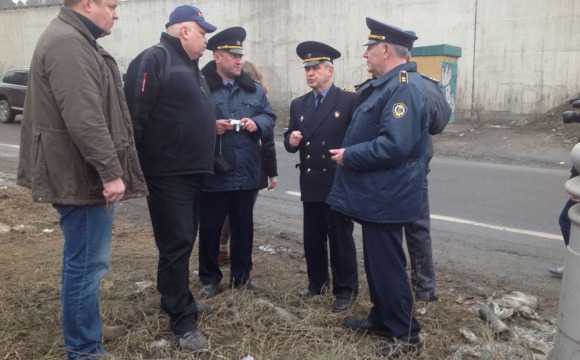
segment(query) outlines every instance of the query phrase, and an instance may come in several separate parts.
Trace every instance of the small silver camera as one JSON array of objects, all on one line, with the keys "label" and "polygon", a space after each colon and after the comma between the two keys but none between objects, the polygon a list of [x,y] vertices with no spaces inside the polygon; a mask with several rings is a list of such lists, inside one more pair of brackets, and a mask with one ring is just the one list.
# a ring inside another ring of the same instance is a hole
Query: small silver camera
[{"label": "small silver camera", "polygon": [[239,120],[234,119],[230,119],[229,121],[232,125],[235,132],[240,132],[242,125],[241,126],[241,121]]}]

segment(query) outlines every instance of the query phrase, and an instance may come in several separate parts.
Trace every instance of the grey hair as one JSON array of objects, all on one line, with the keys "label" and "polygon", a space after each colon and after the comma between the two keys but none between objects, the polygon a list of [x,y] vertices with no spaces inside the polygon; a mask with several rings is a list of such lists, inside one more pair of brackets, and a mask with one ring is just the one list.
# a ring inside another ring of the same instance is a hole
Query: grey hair
[{"label": "grey hair", "polygon": [[320,64],[322,64],[326,67],[324,68],[328,68],[332,66],[333,68],[333,63],[329,61],[324,61]]},{"label": "grey hair", "polygon": [[397,55],[398,56],[404,59],[406,59],[409,55],[410,53],[408,48],[404,46],[395,44],[391,44],[393,47],[394,51]]}]

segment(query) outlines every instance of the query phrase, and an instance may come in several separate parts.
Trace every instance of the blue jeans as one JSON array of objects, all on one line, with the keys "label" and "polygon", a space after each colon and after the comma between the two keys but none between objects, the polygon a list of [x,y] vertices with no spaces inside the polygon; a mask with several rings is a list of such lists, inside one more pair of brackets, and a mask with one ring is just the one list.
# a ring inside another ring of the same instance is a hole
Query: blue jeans
[{"label": "blue jeans", "polygon": [[83,206],[52,204],[59,214],[61,227],[64,237],[63,254],[61,304],[62,308],[62,325],[67,355],[67,359],[98,358],[105,352],[102,346],[102,333],[99,306],[99,286],[100,280],[109,270],[111,250],[112,227],[114,214],[114,206],[110,204],[110,213],[107,214],[106,205]]}]

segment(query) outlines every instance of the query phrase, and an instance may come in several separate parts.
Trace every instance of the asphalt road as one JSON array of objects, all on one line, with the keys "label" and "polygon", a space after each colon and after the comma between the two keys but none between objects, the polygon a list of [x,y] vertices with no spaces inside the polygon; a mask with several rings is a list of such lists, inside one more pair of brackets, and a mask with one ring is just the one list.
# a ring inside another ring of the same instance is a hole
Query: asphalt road
[{"label": "asphalt road", "polygon": [[[431,162],[430,185],[430,198],[432,217],[432,233],[436,267],[440,277],[438,281],[439,287],[450,291],[459,284],[470,284],[484,295],[490,295],[495,291],[519,290],[539,296],[554,307],[558,301],[561,282],[549,276],[546,267],[563,264],[565,251],[559,230],[557,218],[567,196],[562,187],[569,173],[563,170],[470,161],[447,157],[437,157]],[[281,140],[282,129],[278,129],[277,145],[279,176],[278,188],[273,191],[261,191],[255,210],[255,223],[259,230],[272,235],[272,242],[301,241],[302,215],[302,205],[299,199],[298,171],[294,166],[298,161],[298,155],[286,153]],[[0,177],[12,177],[17,163],[20,123],[0,124]],[[127,212],[136,222],[148,223],[145,201],[126,202]],[[359,250],[360,248],[360,229],[356,229]]]}]

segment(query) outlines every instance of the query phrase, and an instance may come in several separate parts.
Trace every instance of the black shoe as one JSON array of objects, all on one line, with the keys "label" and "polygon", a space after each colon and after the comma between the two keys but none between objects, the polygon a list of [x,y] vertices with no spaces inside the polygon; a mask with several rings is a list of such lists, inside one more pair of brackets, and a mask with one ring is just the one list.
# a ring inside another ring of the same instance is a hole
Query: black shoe
[{"label": "black shoe", "polygon": [[232,287],[237,288],[244,288],[247,290],[255,292],[263,290],[262,289],[262,288],[254,279],[250,279],[244,284],[237,284]]},{"label": "black shoe", "polygon": [[174,340],[177,344],[179,348],[182,352],[186,352],[193,353],[210,349],[210,344],[208,339],[198,330],[194,330],[186,333],[182,335],[175,335]]},{"label": "black shoe", "polygon": [[196,302],[198,303],[196,303],[198,315],[203,315],[203,316],[211,314],[213,311],[213,307],[209,304]]},{"label": "black shoe", "polygon": [[564,268],[564,266],[560,267],[552,267],[548,269],[552,276],[559,278],[563,278]]},{"label": "black shoe", "polygon": [[332,307],[334,311],[339,312],[345,311],[351,307],[354,301],[354,298],[345,299],[337,298],[333,304]]},{"label": "black shoe", "polygon": [[302,299],[306,299],[311,298],[315,296],[323,294],[325,292],[325,288],[319,291],[313,291],[308,288],[306,288],[298,292],[298,297]]},{"label": "black shoe", "polygon": [[200,292],[200,294],[206,297],[212,297],[216,296],[219,292],[219,290],[216,284],[208,284],[203,286]]},{"label": "black shoe", "polygon": [[408,336],[405,336],[391,340],[387,341],[385,345],[377,350],[377,355],[379,356],[392,358],[393,359],[405,354],[411,353],[420,354],[423,344],[422,340],[419,333],[413,333]]},{"label": "black shoe", "polygon": [[347,317],[344,322],[345,326],[355,331],[363,333],[370,333],[385,337],[391,338],[392,334],[390,330],[382,327],[377,326],[373,324],[366,318],[362,318],[356,319],[358,318]]},{"label": "black shoe", "polygon": [[418,292],[415,296],[415,300],[417,301],[426,302],[435,302],[439,301],[438,295],[434,294],[436,293],[426,294],[418,294]]}]

